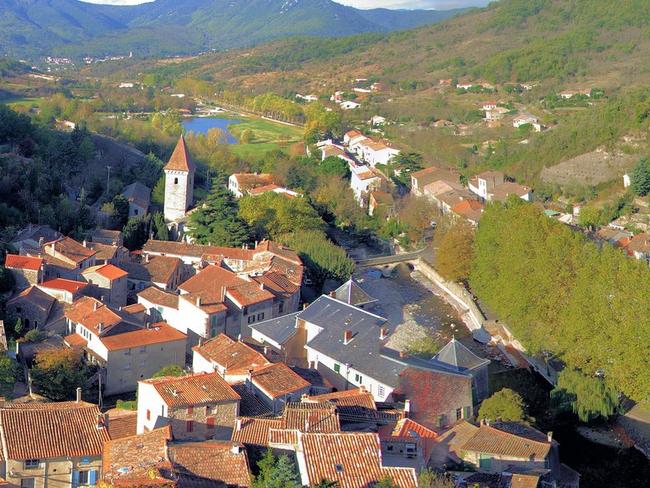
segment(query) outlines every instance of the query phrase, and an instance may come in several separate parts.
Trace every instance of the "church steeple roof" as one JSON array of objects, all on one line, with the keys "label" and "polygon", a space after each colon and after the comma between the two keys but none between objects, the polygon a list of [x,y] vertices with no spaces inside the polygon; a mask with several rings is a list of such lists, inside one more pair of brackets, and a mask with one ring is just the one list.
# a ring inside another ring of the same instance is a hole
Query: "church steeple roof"
[{"label": "church steeple roof", "polygon": [[164,170],[181,171],[190,173],[194,172],[195,168],[190,156],[183,136],[181,136],[168,163],[164,168]]}]

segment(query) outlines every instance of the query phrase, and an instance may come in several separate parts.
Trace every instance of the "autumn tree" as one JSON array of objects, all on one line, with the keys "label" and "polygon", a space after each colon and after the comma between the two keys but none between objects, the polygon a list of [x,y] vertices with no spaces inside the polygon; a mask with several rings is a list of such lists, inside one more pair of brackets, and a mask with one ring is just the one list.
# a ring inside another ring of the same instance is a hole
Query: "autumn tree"
[{"label": "autumn tree", "polygon": [[35,364],[31,371],[31,377],[34,385],[41,394],[54,401],[61,401],[74,399],[77,386],[84,388],[95,371],[95,368],[86,365],[78,351],[67,348],[41,350],[35,357]]},{"label": "autumn tree", "polygon": [[456,220],[449,228],[444,231],[437,229],[435,233],[443,232],[437,251],[436,258],[436,269],[447,281],[464,281],[468,279],[472,265],[474,253],[473,249],[474,233],[474,228],[468,223],[462,220]]},{"label": "autumn tree", "polygon": [[500,421],[525,422],[527,418],[525,405],[522,397],[511,389],[504,388],[483,401],[480,408],[478,417],[482,420]]}]

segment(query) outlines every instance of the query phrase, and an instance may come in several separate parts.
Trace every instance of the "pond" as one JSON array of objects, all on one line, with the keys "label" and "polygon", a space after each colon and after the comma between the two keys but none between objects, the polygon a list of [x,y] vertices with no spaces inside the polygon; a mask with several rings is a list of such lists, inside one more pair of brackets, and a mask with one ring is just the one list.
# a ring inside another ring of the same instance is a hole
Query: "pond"
[{"label": "pond", "polygon": [[230,131],[229,126],[236,124],[242,123],[242,120],[216,117],[215,117],[197,117],[184,120],[183,122],[183,126],[186,132],[193,132],[196,134],[206,134],[210,129],[217,128],[223,131],[226,135],[228,144],[237,144],[237,141]]}]

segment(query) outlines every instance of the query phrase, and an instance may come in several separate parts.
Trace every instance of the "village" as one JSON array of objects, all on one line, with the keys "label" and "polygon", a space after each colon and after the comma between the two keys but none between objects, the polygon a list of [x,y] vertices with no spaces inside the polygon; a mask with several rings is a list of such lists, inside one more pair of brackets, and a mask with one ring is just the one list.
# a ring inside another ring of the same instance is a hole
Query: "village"
[{"label": "village", "polygon": [[[305,266],[296,251],[266,240],[250,247],[232,248],[195,244],[187,235],[188,216],[194,209],[193,184],[196,168],[183,137],[165,167],[165,219],[177,241],[148,240],[139,251],[129,252],[123,245],[121,232],[99,229],[81,243],[45,225],[32,225],[19,232],[11,244],[19,253],[7,255],[5,265],[15,278],[15,289],[7,304],[7,315],[35,333],[9,351],[25,369],[25,382],[17,384],[17,398],[0,403],[0,433],[7,484],[34,488],[59,483],[75,486],[148,486],[152,483],[194,487],[200,481],[227,486],[251,487],[251,471],[267,450],[294,460],[301,485],[318,486],[326,480],[342,487],[363,487],[390,479],[390,486],[416,487],[422,471],[450,473],[459,487],[488,482],[501,486],[538,486],[579,487],[579,474],[560,462],[560,447],[552,432],[541,432],[524,423],[478,418],[478,407],[489,396],[488,367],[494,360],[516,367],[539,367],[501,323],[488,321],[470,298],[438,276],[431,266],[420,260],[416,266],[463,316],[456,325],[470,329],[453,336],[433,355],[414,354],[396,309],[386,310],[387,299],[367,292],[372,281],[357,273],[346,282],[308,303],[300,297],[306,285]],[[412,192],[429,197],[446,212],[476,223],[486,202],[501,201],[512,195],[531,202],[532,190],[507,180],[501,172],[479,173],[465,188],[451,172],[431,168],[411,174]],[[352,174],[351,185],[358,202],[372,210],[392,203],[377,166],[388,165],[398,150],[351,130],[342,141],[318,143],[322,152],[348,161]],[[33,391],[29,368],[45,350],[72,350],[97,371],[88,387],[95,399],[79,387],[70,401],[50,402]],[[232,174],[227,186],[235,197],[275,192],[287,198],[302,198],[297,192],[276,185],[268,174]],[[126,189],[131,215],[147,214],[150,189],[136,183]],[[491,344],[491,357],[483,357],[475,344]],[[372,286],[380,293],[387,289],[379,277]],[[135,398],[128,409],[114,398]]]}]

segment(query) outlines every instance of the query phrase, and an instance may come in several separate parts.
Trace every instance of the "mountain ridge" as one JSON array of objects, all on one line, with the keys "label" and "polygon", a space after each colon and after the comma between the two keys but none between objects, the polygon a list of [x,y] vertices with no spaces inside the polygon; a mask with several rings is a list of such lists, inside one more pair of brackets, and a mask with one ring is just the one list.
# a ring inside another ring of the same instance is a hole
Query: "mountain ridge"
[{"label": "mountain ridge", "polygon": [[0,54],[16,57],[32,57],[55,55],[78,57],[123,54],[131,51],[144,56],[191,54],[203,51],[243,47],[291,36],[339,37],[368,32],[385,32],[410,28],[441,21],[458,14],[465,9],[439,11],[431,10],[393,10],[383,9],[361,10],[339,4],[330,0],[163,0],[132,6],[99,5],[73,0],[3,0],[0,4]]}]

